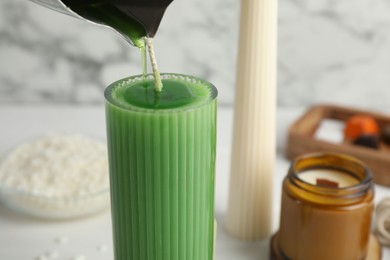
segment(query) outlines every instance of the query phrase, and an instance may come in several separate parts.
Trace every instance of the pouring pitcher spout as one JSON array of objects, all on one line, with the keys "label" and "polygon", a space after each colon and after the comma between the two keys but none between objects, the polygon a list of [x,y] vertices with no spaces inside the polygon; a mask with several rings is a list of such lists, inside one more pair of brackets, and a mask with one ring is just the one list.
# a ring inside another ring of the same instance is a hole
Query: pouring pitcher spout
[{"label": "pouring pitcher spout", "polygon": [[144,37],[148,37],[153,38],[157,31],[166,9],[173,0],[92,0],[88,1],[72,0],[29,0],[35,3],[39,4],[55,11],[98,25],[104,26],[112,29],[119,33],[126,41],[139,48],[143,48],[145,45]]}]

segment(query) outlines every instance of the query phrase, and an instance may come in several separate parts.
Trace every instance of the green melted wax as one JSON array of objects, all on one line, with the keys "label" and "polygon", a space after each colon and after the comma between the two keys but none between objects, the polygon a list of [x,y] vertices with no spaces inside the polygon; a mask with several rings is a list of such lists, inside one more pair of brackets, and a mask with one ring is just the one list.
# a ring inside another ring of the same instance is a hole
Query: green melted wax
[{"label": "green melted wax", "polygon": [[210,87],[201,83],[195,83],[177,79],[163,79],[162,82],[164,86],[163,91],[159,92],[155,91],[154,79],[146,79],[131,83],[123,87],[118,87],[115,93],[115,99],[125,105],[131,105],[137,107],[148,109],[168,109],[186,107],[195,105],[211,99],[212,92]]}]

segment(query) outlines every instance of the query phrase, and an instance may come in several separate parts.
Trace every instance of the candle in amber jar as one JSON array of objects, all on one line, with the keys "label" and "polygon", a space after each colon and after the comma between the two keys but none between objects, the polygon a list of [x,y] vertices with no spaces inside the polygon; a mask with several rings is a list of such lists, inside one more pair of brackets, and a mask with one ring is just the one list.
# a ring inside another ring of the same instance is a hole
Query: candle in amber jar
[{"label": "candle in amber jar", "polygon": [[337,154],[315,154],[301,157],[293,162],[288,174],[283,183],[282,202],[280,225],[280,230],[274,238],[272,244],[271,259],[295,259],[304,260],[308,259],[325,260],[342,260],[346,259],[353,260],[366,259],[370,234],[370,228],[373,209],[373,192],[372,177],[370,171],[358,160],[348,156]]}]

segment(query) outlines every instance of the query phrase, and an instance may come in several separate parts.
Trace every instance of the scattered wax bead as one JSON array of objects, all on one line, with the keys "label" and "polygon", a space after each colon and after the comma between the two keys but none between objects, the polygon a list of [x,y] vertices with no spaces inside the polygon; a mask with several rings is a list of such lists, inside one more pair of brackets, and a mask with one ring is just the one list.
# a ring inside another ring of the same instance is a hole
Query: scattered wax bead
[{"label": "scattered wax bead", "polygon": [[51,252],[47,252],[46,255],[48,258],[53,259],[57,259],[59,257],[59,253],[56,251],[49,251]]},{"label": "scattered wax bead", "polygon": [[86,260],[86,257],[82,255],[79,255],[72,257],[72,260]]},{"label": "scattered wax bead", "polygon": [[107,252],[108,250],[108,246],[106,245],[99,245],[97,248],[98,251],[101,252]]},{"label": "scattered wax bead", "polygon": [[68,244],[69,240],[67,237],[57,237],[55,240],[57,244],[63,245]]}]

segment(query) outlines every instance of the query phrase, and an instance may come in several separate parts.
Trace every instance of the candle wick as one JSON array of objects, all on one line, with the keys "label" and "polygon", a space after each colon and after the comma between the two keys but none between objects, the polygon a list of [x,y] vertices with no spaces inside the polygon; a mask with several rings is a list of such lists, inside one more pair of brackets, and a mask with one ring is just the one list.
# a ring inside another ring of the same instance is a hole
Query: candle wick
[{"label": "candle wick", "polygon": [[317,178],[316,181],[317,186],[324,187],[334,188],[338,188],[339,187],[339,183],[337,182],[322,178]]},{"label": "candle wick", "polygon": [[161,92],[163,87],[163,86],[158,68],[158,66],[155,55],[153,43],[153,38],[145,37],[145,39],[149,53],[151,63],[155,81],[155,88],[156,92]]}]

